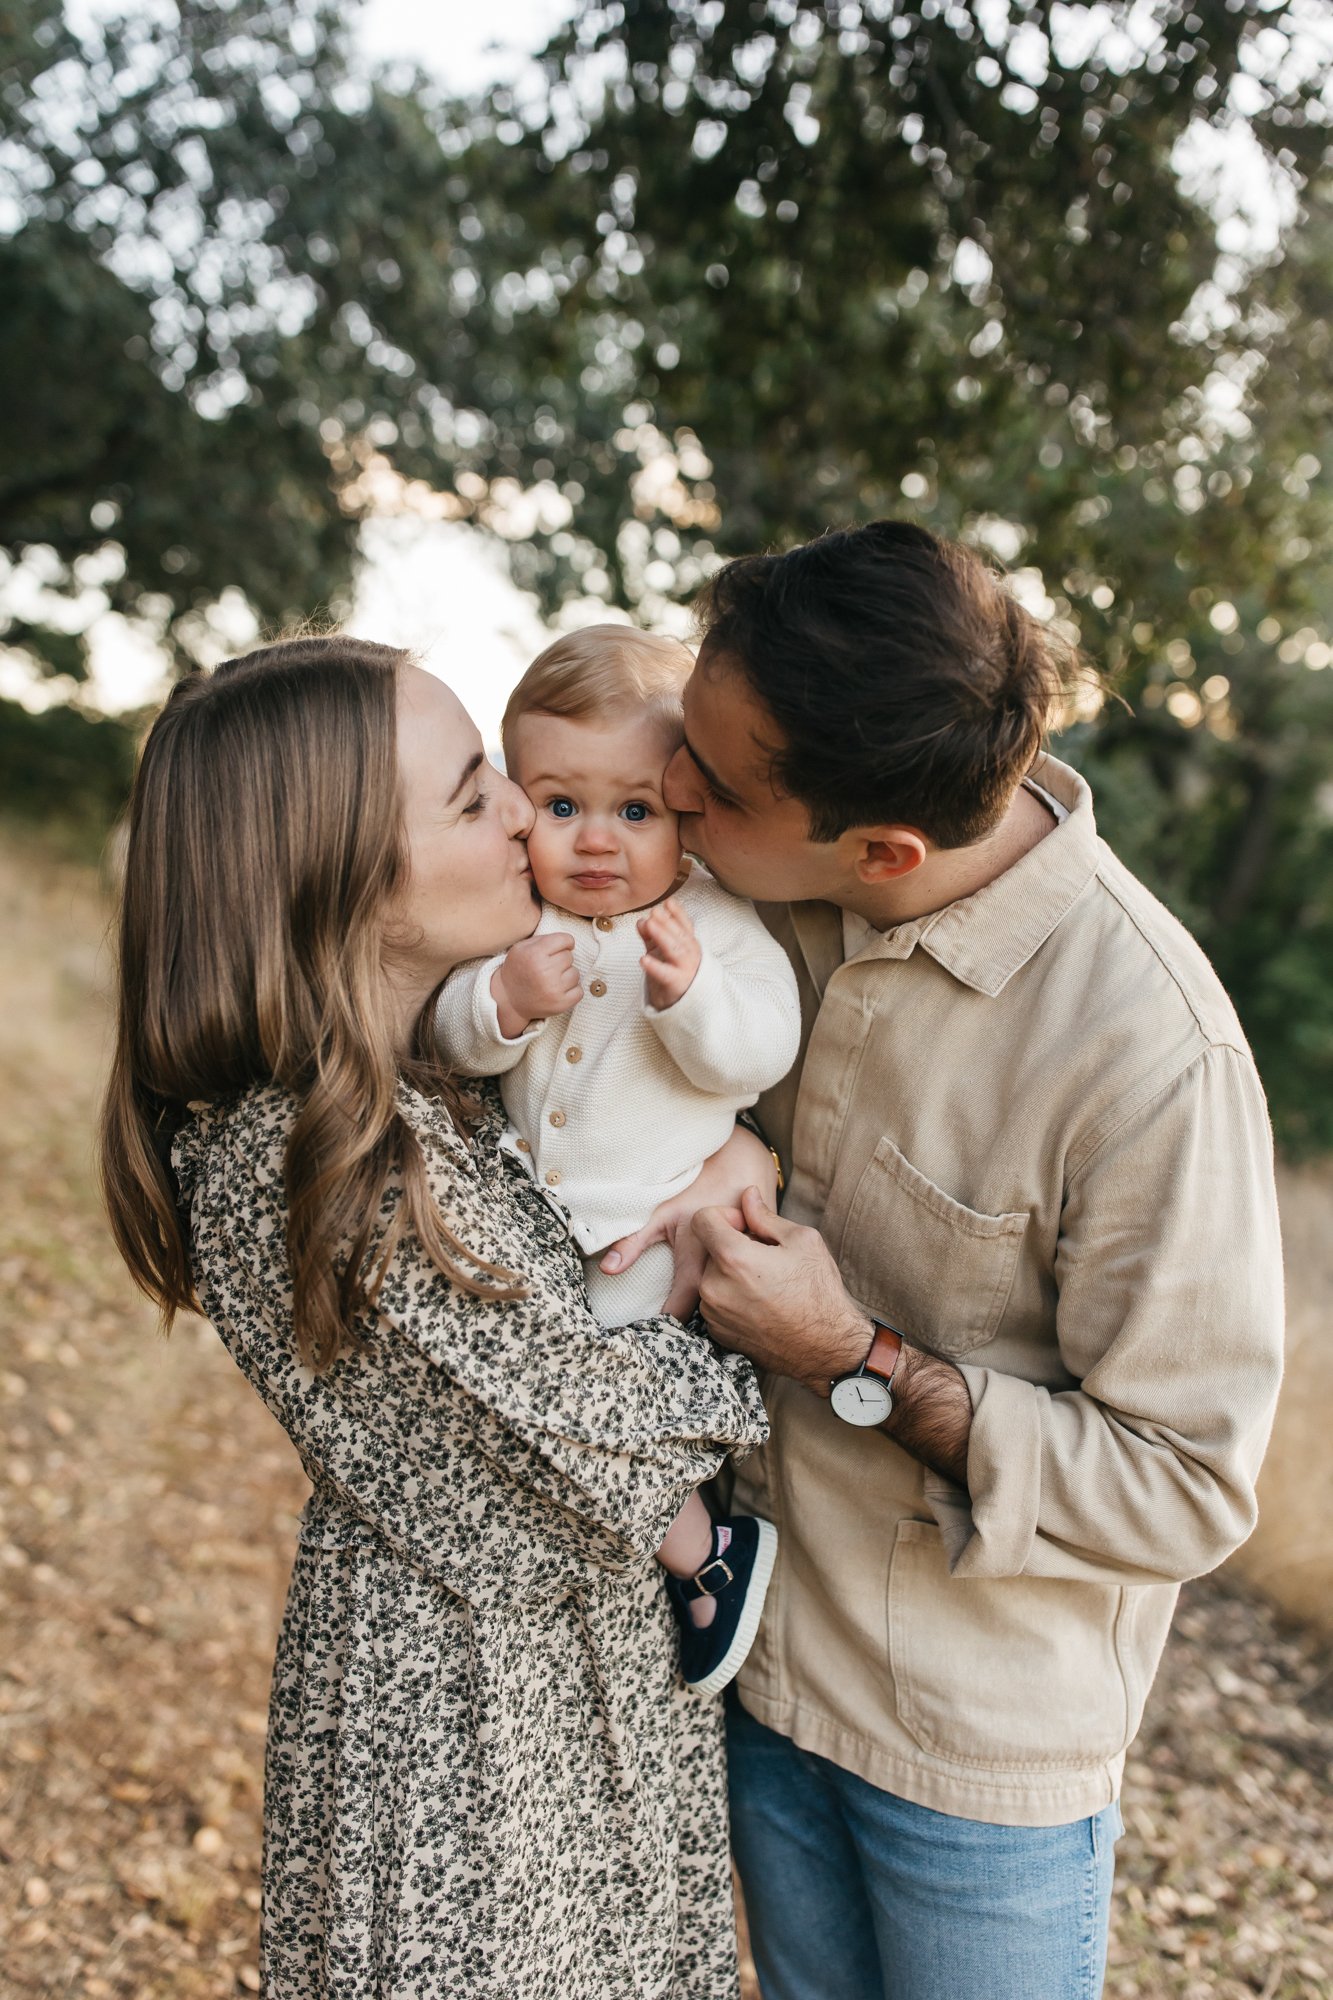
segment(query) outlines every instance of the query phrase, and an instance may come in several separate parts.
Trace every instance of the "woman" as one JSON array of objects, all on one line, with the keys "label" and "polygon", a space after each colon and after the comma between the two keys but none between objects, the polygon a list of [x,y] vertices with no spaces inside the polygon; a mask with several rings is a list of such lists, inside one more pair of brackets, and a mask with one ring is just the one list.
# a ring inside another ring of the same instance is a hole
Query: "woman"
[{"label": "woman", "polygon": [[265,1988],[278,2000],[491,1996],[514,2000],[710,2000],[736,1991],[718,1712],[678,1683],[669,1617],[651,1555],[689,1489],[765,1434],[751,1371],[665,1318],[607,1334],[590,1317],[576,1257],[556,1206],[498,1154],[496,1101],[470,1106],[433,1062],[425,1026],[438,985],[457,962],[501,950],[532,929],[536,914],[523,844],[532,808],[485,760],[478,734],[450,691],[395,650],[329,637],[275,645],[178,686],[149,734],[132,802],[122,925],[118,1033],[101,1146],[111,1223],[133,1276],[164,1310],[203,1309],[294,1443],[313,1482],[279,1643],[266,1759]]}]

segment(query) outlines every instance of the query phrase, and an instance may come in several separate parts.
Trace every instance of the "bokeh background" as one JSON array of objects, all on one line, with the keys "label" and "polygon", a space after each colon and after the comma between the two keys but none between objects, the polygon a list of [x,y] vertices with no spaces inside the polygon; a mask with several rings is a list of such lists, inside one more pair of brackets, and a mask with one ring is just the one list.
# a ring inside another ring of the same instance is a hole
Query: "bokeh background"
[{"label": "bokeh background", "polygon": [[106,933],[118,816],[142,726],[171,675],[313,619],[416,647],[493,732],[508,686],[549,629],[616,615],[683,632],[697,584],[728,555],[895,512],[962,535],[1002,560],[1025,600],[1078,638],[1117,692],[1070,717],[1056,747],[1090,774],[1105,836],[1201,938],[1238,1003],[1273,1105],[1291,1286],[1291,1361],[1254,1539],[1219,1578],[1190,1587],[1128,1778],[1109,1993],[1195,2000],[1333,1995],[1333,631],[1332,13],[1324,0],[1115,0],[1089,7],[1016,0],[545,0],[344,0],[0,0],[0,1160],[0,1579],[0,1994],[151,2000],[255,1991],[259,1780],[268,1666],[303,1485],[291,1453],[202,1325],[161,1344],[110,1253],[90,1170],[90,1137],[106,1044]]}]

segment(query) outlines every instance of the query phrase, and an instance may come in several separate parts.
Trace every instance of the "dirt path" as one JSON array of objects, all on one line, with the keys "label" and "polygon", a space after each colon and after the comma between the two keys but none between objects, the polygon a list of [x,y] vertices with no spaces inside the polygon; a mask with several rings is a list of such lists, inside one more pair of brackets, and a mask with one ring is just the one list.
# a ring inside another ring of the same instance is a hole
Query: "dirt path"
[{"label": "dirt path", "polygon": [[[0,1997],[192,2000],[258,1990],[256,1931],[259,1791],[268,1667],[304,1483],[290,1449],[205,1326],[184,1323],[165,1346],[119,1270],[98,1215],[87,1141],[105,1030],[97,962],[104,912],[88,874],[0,844],[0,922],[6,942],[0,996],[0,1586]],[[1259,1600],[1217,1583],[1191,1589],[1130,1770],[1109,1994],[1166,2000],[1330,2000],[1333,1983],[1333,1675],[1315,1639],[1281,1629]]]}]

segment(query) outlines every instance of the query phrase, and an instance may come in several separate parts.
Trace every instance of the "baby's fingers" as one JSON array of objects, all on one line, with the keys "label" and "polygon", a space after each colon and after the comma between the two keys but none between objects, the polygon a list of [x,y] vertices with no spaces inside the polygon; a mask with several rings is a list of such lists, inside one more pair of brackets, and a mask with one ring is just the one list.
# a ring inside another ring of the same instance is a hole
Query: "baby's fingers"
[{"label": "baby's fingers", "polygon": [[692,927],[678,918],[673,920],[667,913],[667,905],[640,922],[640,932],[649,950],[674,963],[688,948],[692,938]]},{"label": "baby's fingers", "polygon": [[578,973],[570,966],[554,974],[549,981],[550,992],[564,1006],[572,1005],[582,997],[582,984]]},{"label": "baby's fingers", "polygon": [[649,913],[649,921],[656,921],[667,930],[676,934],[691,934],[693,926],[676,897],[670,896]]}]

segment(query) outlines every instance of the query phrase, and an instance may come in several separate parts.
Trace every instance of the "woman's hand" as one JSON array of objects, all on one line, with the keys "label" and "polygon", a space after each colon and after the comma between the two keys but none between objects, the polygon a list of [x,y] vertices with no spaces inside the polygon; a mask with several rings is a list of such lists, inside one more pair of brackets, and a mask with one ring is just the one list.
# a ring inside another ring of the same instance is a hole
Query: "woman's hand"
[{"label": "woman's hand", "polygon": [[663,1242],[671,1244],[675,1253],[675,1278],[663,1310],[681,1319],[688,1317],[699,1303],[699,1282],[705,1261],[703,1248],[689,1225],[697,1210],[718,1207],[734,1212],[736,1226],[741,1227],[740,1202],[744,1189],[757,1187],[771,1207],[777,1202],[777,1173],[772,1151],[748,1129],[737,1125],[727,1142],[706,1160],[696,1180],[679,1195],[659,1204],[643,1227],[613,1244],[599,1261],[601,1270],[614,1274],[628,1269],[646,1249]]}]

